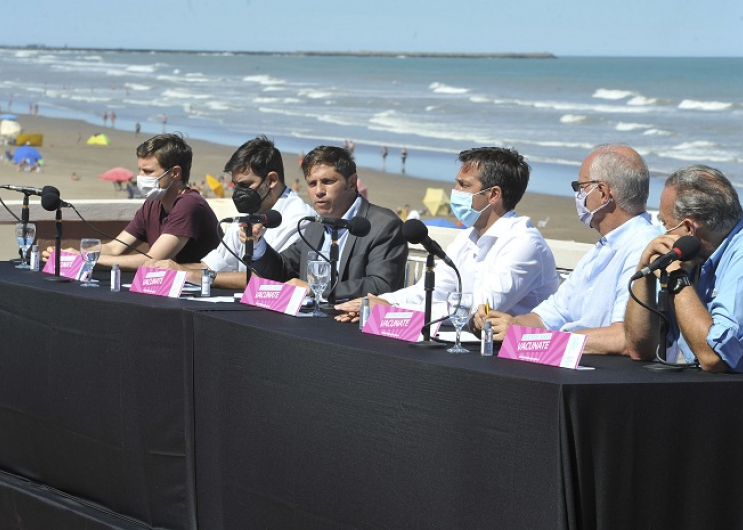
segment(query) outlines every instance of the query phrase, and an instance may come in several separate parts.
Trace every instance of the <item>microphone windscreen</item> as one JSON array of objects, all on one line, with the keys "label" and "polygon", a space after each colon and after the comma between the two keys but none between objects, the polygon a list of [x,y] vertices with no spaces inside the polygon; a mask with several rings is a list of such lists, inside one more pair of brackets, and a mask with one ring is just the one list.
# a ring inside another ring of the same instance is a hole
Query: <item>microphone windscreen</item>
[{"label": "microphone windscreen", "polygon": [[416,244],[421,244],[428,236],[428,230],[426,226],[422,221],[415,219],[410,219],[403,224],[402,231],[403,236],[409,243]]},{"label": "microphone windscreen", "polygon": [[364,217],[358,217],[358,216],[349,220],[347,228],[350,234],[359,237],[364,237],[369,234],[371,228],[371,224],[369,220]]},{"label": "microphone windscreen", "polygon": [[51,194],[55,195],[58,197],[62,196],[59,190],[59,189],[53,186],[48,185],[43,187],[41,191],[42,195],[47,194]]},{"label": "microphone windscreen", "polygon": [[280,212],[272,210],[268,210],[264,212],[265,218],[265,223],[263,223],[266,228],[275,228],[281,225],[282,220],[282,216]]},{"label": "microphone windscreen", "polygon": [[674,250],[679,254],[679,259],[682,261],[688,261],[696,257],[700,249],[700,242],[698,238],[691,235],[681,237],[677,240],[674,246]]},{"label": "microphone windscreen", "polygon": [[53,211],[58,209],[60,202],[60,197],[52,192],[43,192],[41,198],[41,204],[44,209],[48,211]]}]

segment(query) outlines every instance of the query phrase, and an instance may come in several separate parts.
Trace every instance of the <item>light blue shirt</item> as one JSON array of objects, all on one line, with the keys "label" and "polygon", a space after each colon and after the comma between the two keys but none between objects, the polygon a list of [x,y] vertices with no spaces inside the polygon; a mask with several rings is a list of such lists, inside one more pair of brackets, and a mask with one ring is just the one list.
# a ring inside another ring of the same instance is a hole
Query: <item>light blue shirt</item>
[{"label": "light blue shirt", "polygon": [[[696,291],[700,299],[710,313],[713,323],[706,337],[707,344],[736,372],[743,372],[743,221],[740,221],[720,245],[702,266]],[[677,339],[679,348],[687,361],[692,362],[695,357],[684,338],[680,334],[674,319],[673,334]]]},{"label": "light blue shirt", "polygon": [[649,242],[658,235],[658,227],[652,226],[648,213],[642,213],[629,220],[600,239],[593,248],[580,260],[575,269],[554,295],[536,307],[533,312],[539,316],[547,329],[567,332],[590,328],[606,327],[616,322],[623,322],[629,296],[628,285],[629,280],[636,270],[641,254]]}]

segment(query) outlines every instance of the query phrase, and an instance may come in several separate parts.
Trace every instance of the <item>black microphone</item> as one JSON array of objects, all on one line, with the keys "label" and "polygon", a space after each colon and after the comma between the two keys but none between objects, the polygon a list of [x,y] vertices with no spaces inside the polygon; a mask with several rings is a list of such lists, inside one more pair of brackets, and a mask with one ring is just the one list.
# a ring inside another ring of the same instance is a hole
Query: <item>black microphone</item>
[{"label": "black microphone", "polygon": [[4,189],[21,192],[28,195],[32,195],[41,196],[43,193],[43,189],[39,188],[23,186],[4,185],[0,185],[0,189]]},{"label": "black microphone", "polygon": [[44,209],[48,211],[53,211],[63,207],[73,207],[71,204],[61,200],[59,191],[56,187],[50,186],[46,186],[42,189],[41,204]]},{"label": "black microphone", "polygon": [[410,219],[403,224],[402,231],[403,236],[409,243],[416,244],[420,244],[424,247],[426,251],[442,260],[449,266],[457,270],[457,268],[454,263],[436,241],[432,240],[428,235],[428,230],[426,226],[422,221],[415,219]]},{"label": "black microphone", "polygon": [[678,239],[670,252],[658,258],[632,276],[630,282],[649,275],[659,269],[664,268],[676,260],[684,261],[688,261],[695,258],[700,249],[700,244],[699,239],[691,235],[687,235]]},{"label": "black microphone", "polygon": [[282,221],[282,217],[281,213],[273,210],[268,210],[262,213],[248,214],[231,218],[225,218],[219,222],[233,222],[255,224],[261,224],[268,228],[275,228],[281,225]]},{"label": "black microphone", "polygon": [[348,230],[350,234],[359,237],[364,237],[369,234],[371,228],[371,224],[367,218],[358,216],[354,217],[349,220],[342,219],[324,218],[320,216],[309,216],[304,218],[304,220],[319,222],[329,227],[339,229],[344,228]]}]

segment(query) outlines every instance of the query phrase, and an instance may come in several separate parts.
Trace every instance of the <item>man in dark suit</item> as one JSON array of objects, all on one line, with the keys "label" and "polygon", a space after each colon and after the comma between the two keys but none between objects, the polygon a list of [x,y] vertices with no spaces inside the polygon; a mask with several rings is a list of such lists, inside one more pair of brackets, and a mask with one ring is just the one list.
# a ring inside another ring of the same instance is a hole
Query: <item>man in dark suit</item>
[{"label": "man in dark suit", "polygon": [[[343,228],[339,230],[339,256],[338,273],[339,281],[334,292],[337,301],[362,296],[370,292],[386,292],[403,287],[408,245],[401,232],[402,222],[396,214],[390,210],[371,204],[358,194],[356,166],[349,152],[341,147],[319,146],[305,156],[302,165],[310,198],[318,215],[324,218],[349,219],[356,217],[364,217],[371,223],[371,232],[364,237],[356,237]],[[307,228],[305,234],[308,244],[300,240],[281,253],[275,252],[262,238],[255,243],[253,269],[262,277],[306,287],[306,265],[308,252],[319,248],[325,256],[329,256],[330,236],[321,222],[312,222]],[[327,298],[331,292],[330,287],[323,294]]]}]

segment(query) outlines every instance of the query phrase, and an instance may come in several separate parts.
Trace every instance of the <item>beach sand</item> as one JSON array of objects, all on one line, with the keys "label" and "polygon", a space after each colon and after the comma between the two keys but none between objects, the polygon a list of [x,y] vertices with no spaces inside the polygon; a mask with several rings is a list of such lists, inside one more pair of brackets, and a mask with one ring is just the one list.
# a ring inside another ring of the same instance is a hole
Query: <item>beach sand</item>
[{"label": "beach sand", "polygon": [[[127,199],[127,191],[117,191],[113,183],[96,178],[99,174],[113,167],[122,166],[136,172],[136,147],[151,135],[145,133],[135,137],[134,132],[101,127],[75,120],[45,118],[40,116],[20,115],[19,120],[25,132],[44,134],[44,143],[40,148],[44,161],[43,172],[19,172],[13,163],[0,163],[0,184],[40,187],[50,185],[59,188],[63,199],[70,202],[80,199]],[[598,240],[598,233],[585,227],[578,221],[573,199],[526,192],[525,196],[516,209],[519,214],[529,216],[537,227],[539,220],[548,220],[545,226],[539,228],[546,238],[592,243]],[[422,200],[428,187],[443,188],[448,194],[453,185],[454,173],[450,182],[421,179],[390,172],[385,173],[372,168],[359,168],[358,173],[367,188],[369,201],[396,211],[409,203],[413,209],[422,210]],[[194,153],[191,181],[200,185],[207,173],[220,176],[225,163],[238,146],[227,146],[186,138]],[[303,176],[298,166],[298,156],[294,153],[283,153],[286,185],[291,185],[297,178],[301,181],[300,195],[308,200]],[[87,138],[96,133],[104,133],[112,140],[109,146],[86,145]],[[0,189],[0,194],[5,201],[22,199],[22,194]],[[8,252],[0,250],[0,258],[9,260]],[[79,180],[71,179],[73,172],[80,176]],[[16,248],[13,241],[8,248]],[[8,146],[4,148],[12,151],[14,147]],[[21,208],[15,207],[16,214]]]}]

